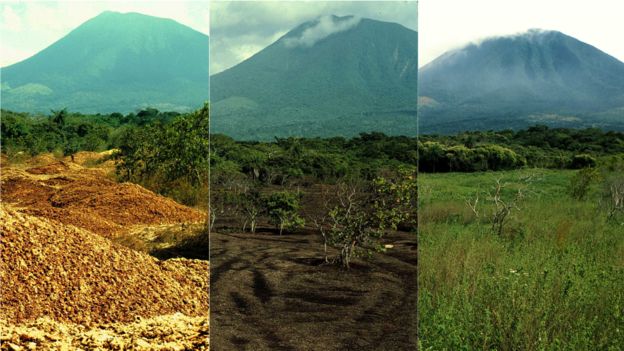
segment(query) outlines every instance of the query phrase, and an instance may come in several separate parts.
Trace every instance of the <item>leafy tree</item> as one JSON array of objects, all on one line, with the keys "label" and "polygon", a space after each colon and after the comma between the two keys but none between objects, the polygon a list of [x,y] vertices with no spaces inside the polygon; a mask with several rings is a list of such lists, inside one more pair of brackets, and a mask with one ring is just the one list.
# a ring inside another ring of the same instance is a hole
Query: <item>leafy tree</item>
[{"label": "leafy tree", "polygon": [[266,209],[270,219],[270,223],[275,225],[281,235],[284,229],[291,230],[297,228],[303,227],[305,222],[303,218],[299,216],[298,212],[300,209],[300,194],[286,191],[273,192],[266,200]]},{"label": "leafy tree", "polygon": [[259,216],[266,211],[265,207],[266,203],[263,199],[257,187],[249,188],[245,193],[240,194],[241,200],[241,207],[245,218],[243,226],[243,230],[246,230],[247,224],[249,224],[250,232],[255,233]]},{"label": "leafy tree", "polygon": [[188,204],[206,201],[199,196],[208,191],[198,191],[208,187],[209,152],[209,108],[207,104],[201,109],[189,114],[177,116],[170,122],[165,124],[158,122],[153,123],[140,128],[127,128],[119,138],[119,151],[116,156],[119,160],[117,167],[117,173],[121,179],[136,182],[156,191],[167,194],[174,194],[174,189],[186,188],[192,191],[197,189],[197,194],[184,194]]},{"label": "leafy tree", "polygon": [[51,122],[55,125],[60,129],[64,127],[66,119],[68,114],[66,109],[61,109],[63,110],[53,111],[55,110],[52,111]]},{"label": "leafy tree", "polygon": [[396,230],[400,224],[409,225],[414,229],[417,219],[416,210],[417,192],[416,173],[414,169],[402,168],[395,173],[379,177],[371,182],[354,179],[341,182],[337,186],[337,194],[334,205],[330,209],[326,218],[326,222],[318,225],[327,244],[339,248],[340,252],[337,260],[344,268],[349,268],[353,257],[364,255],[370,255],[374,252],[385,250],[380,240],[386,230]]},{"label": "leafy tree", "polygon": [[570,164],[569,168],[574,169],[579,169],[591,167],[596,167],[597,163],[596,159],[590,155],[586,154],[581,154],[577,155],[574,155]]}]

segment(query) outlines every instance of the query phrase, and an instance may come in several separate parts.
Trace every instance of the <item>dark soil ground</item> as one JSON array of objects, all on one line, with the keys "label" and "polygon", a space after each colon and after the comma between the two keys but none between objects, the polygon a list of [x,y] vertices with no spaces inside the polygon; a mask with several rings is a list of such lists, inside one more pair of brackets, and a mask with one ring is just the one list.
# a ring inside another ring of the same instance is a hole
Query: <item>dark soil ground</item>
[{"label": "dark soil ground", "polygon": [[349,271],[336,266],[323,264],[323,254],[320,236],[310,228],[294,234],[279,235],[267,228],[260,228],[256,234],[244,233],[227,233],[223,230],[211,233],[211,351],[234,350],[415,350],[417,330],[417,258],[416,235],[412,233],[397,233],[386,236],[383,242],[395,245],[385,253],[374,254],[371,259],[357,260]]}]

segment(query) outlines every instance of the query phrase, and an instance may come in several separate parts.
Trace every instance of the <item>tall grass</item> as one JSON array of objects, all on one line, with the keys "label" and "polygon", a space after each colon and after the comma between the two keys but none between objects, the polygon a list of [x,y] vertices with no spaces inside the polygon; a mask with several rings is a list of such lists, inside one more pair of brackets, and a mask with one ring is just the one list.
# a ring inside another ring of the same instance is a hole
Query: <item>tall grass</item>
[{"label": "tall grass", "polygon": [[[419,341],[421,350],[622,350],[624,343],[624,226],[609,220],[599,205],[598,187],[593,189],[584,201],[573,200],[565,191],[574,171],[519,171],[489,173],[420,175],[421,199],[419,231]],[[513,211],[500,236],[493,232],[488,217],[490,210],[485,194],[498,178],[509,181],[509,192],[520,186],[529,173],[534,174],[526,196]],[[474,198],[481,191],[481,206],[478,217],[466,203],[466,199]]]}]

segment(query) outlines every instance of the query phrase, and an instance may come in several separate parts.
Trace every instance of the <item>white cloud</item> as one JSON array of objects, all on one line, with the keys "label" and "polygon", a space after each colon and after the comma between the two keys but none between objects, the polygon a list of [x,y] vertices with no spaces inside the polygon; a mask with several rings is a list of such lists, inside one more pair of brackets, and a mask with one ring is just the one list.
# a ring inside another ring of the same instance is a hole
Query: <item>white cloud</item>
[{"label": "white cloud", "polygon": [[346,16],[351,15],[359,17],[399,23],[413,30],[417,30],[418,16],[417,1],[408,1],[254,1],[211,1],[211,54],[210,73],[214,74],[239,63],[245,55],[240,55],[236,53],[251,47],[259,47],[258,51],[274,42],[287,32],[304,22],[327,15]]},{"label": "white cloud", "polygon": [[358,17],[352,17],[344,19],[336,19],[331,16],[322,16],[313,26],[304,30],[299,37],[293,38],[288,38],[284,40],[284,45],[288,47],[294,47],[298,46],[307,47],[311,47],[317,42],[336,33],[348,30],[356,26],[362,20]]},{"label": "white cloud", "polygon": [[470,42],[478,42],[491,36],[511,35],[526,31],[531,28],[537,28],[560,31],[596,47],[624,62],[624,46],[620,35],[624,32],[624,22],[621,17],[624,12],[624,3],[610,0],[596,0],[589,2],[582,0],[512,0],[508,1],[492,0],[473,0],[469,1],[447,0],[419,0],[419,66],[423,66],[448,50],[460,47]]},{"label": "white cloud", "polygon": [[16,32],[21,31],[22,27],[22,22],[20,18],[16,13],[11,7],[6,6],[2,8],[1,17],[3,25],[9,30]]}]

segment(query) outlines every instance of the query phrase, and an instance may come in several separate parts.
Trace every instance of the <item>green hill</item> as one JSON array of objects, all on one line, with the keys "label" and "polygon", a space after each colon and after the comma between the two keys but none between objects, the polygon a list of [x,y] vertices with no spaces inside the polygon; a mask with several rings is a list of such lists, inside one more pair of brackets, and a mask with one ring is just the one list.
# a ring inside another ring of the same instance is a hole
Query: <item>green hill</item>
[{"label": "green hill", "polygon": [[588,44],[556,31],[531,30],[523,34],[488,39],[478,44],[471,44],[459,49],[447,52],[421,69],[419,95],[430,103],[421,105],[419,117],[422,132],[454,132],[463,130],[521,128],[538,123],[561,127],[600,127],[606,129],[624,129],[624,63]]},{"label": "green hill", "polygon": [[71,110],[87,113],[130,112],[148,106],[164,110],[186,111],[200,107],[208,97],[208,36],[172,20],[133,13],[104,12],[81,25],[53,44],[30,58],[2,69],[2,106],[6,109],[28,112],[45,112],[66,107]]},{"label": "green hill", "polygon": [[300,25],[252,57],[229,69],[211,77],[212,127],[213,132],[227,134],[239,139],[270,139],[276,136],[351,136],[366,131],[380,131],[390,134],[416,134],[417,78],[417,33],[398,24],[358,18],[329,16],[320,18]]}]

